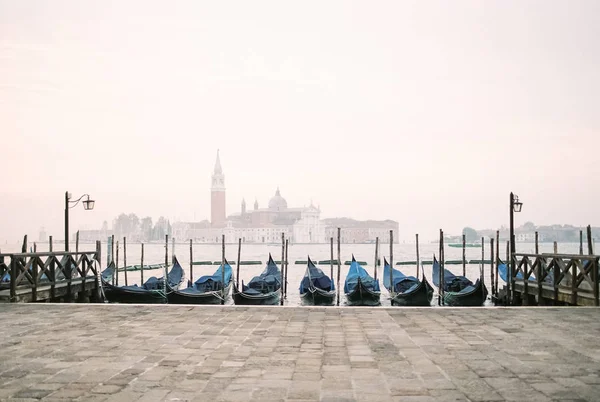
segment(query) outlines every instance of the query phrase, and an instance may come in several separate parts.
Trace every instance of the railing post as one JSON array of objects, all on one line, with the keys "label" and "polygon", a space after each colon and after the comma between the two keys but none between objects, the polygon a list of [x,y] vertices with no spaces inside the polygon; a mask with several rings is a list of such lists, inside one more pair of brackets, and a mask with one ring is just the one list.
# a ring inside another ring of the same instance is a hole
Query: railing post
[{"label": "railing post", "polygon": [[[528,290],[528,281],[529,276],[528,274],[529,270],[528,268],[529,258],[527,257],[523,257],[520,264],[520,268],[524,268],[523,271],[523,290],[522,305],[527,305],[529,304],[528,295],[529,297]],[[515,255],[515,259],[517,259],[516,257]]]},{"label": "railing post", "polygon": [[599,283],[598,272],[599,266],[598,262],[599,262],[598,258],[594,258],[592,262],[592,275],[593,287],[594,299],[594,303],[595,307],[600,305],[599,288],[600,287]]},{"label": "railing post", "polygon": [[51,281],[50,296],[50,300],[53,302],[56,296],[55,290],[56,276],[55,266],[56,267],[55,263],[55,259],[56,259],[53,253],[53,236],[49,236],[49,252],[53,254],[48,257],[52,259],[50,265],[50,270],[51,278],[48,279]]},{"label": "railing post", "polygon": [[538,305],[545,304],[543,301],[543,297],[542,276],[546,269],[546,262],[544,257],[538,255],[536,256],[537,268],[536,274],[537,284]]},{"label": "railing post", "polygon": [[[38,270],[37,257],[33,256],[35,257],[30,257],[31,270],[32,278],[32,301],[35,302],[37,301],[37,294],[38,274]],[[25,264],[25,267],[27,267],[27,264]]]},{"label": "railing post", "polygon": [[11,258],[10,265],[10,301],[12,302],[16,302],[16,286],[17,276],[16,261],[15,257],[12,255],[9,257]]},{"label": "railing post", "polygon": [[[553,257],[552,269],[553,271],[553,290],[554,306],[558,305],[558,295],[559,297],[558,284],[559,278],[557,277],[561,274],[560,270],[561,271],[560,267],[557,262],[557,257]],[[558,267],[558,274],[556,273]]]},{"label": "railing post", "polygon": [[490,286],[492,295],[494,295],[495,284],[494,271],[495,254],[494,253],[494,238],[490,236],[490,274],[491,284]]},{"label": "railing post", "polygon": [[65,278],[67,282],[67,287],[66,302],[71,302],[72,298],[72,277],[71,256],[69,255],[65,255],[66,259],[66,262],[64,268],[65,272]]},{"label": "railing post", "polygon": [[576,306],[577,304],[577,271],[578,273],[577,266],[577,262],[582,260],[571,260],[572,264],[571,272],[572,276],[571,285],[571,303]]},{"label": "railing post", "polygon": [[101,244],[100,240],[96,240],[96,257],[94,263],[93,261],[93,266],[95,270],[95,288],[94,290],[96,294],[96,301],[99,302],[102,300],[101,295],[101,290],[100,286],[101,286],[99,277],[102,271],[100,265],[102,260],[101,257]]}]

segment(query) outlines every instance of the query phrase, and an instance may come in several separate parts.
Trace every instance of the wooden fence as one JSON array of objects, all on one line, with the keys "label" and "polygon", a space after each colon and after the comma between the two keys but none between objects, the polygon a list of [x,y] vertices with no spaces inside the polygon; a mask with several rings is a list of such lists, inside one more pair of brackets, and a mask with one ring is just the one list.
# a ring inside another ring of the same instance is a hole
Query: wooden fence
[{"label": "wooden fence", "polygon": [[541,304],[545,301],[550,301],[555,304],[564,303],[575,305],[588,305],[599,306],[599,262],[600,256],[594,255],[548,254],[523,254],[515,253],[513,257],[514,268],[511,279],[512,302],[515,303],[515,298],[520,297],[524,304],[528,304],[537,297],[537,303]]},{"label": "wooden fence", "polygon": [[64,298],[69,302],[77,292],[80,297],[91,290],[91,299],[98,300],[100,294],[99,271],[101,256],[101,246],[98,240],[95,251],[61,252],[19,253],[0,254],[0,301],[19,302],[32,302]]}]

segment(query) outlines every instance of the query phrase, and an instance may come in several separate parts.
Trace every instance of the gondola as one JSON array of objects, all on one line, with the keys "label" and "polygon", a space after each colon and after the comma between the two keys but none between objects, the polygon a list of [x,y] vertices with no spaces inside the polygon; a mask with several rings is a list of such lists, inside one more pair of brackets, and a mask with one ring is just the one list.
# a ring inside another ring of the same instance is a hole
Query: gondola
[{"label": "gondola", "polygon": [[[456,276],[444,268],[444,277],[443,300],[445,305],[454,306],[482,306],[487,297],[488,291],[485,285],[478,278],[475,283],[463,276]],[[438,261],[434,257],[432,272],[432,278],[434,285],[440,288],[439,280],[440,268]]]},{"label": "gondola", "polygon": [[[156,304],[167,303],[164,288],[164,277],[159,278],[151,277],[141,286],[136,285],[126,286],[115,286],[111,284],[115,269],[114,263],[112,263],[101,274],[101,279],[103,291],[106,298],[109,302],[122,303]],[[178,289],[181,284],[184,280],[184,272],[181,266],[174,259],[174,263],[167,276],[168,287],[172,289]]]},{"label": "gondola", "polygon": [[344,288],[345,296],[346,294],[347,305],[354,306],[374,306],[380,304],[380,294],[381,296],[379,281],[374,279],[358,264],[352,255],[352,261],[350,265],[349,271],[345,281]]},{"label": "gondola", "polygon": [[281,278],[281,272],[269,254],[269,259],[265,269],[260,275],[255,277],[246,285],[242,282],[242,287],[241,292],[238,288],[237,284],[233,282],[233,300],[236,305],[274,305],[278,304],[280,300]]},{"label": "gondola", "polygon": [[[384,257],[383,285],[390,292],[391,300],[391,305],[406,306],[430,306],[433,295],[433,289],[426,279],[424,275],[420,281],[416,278],[412,276],[406,276],[400,271],[391,267]],[[392,275],[392,280],[394,284],[393,290],[390,284],[390,268]]]},{"label": "gondola", "polygon": [[326,275],[322,270],[316,267],[309,257],[308,258],[306,272],[300,284],[299,290],[302,301],[304,304],[315,305],[333,305],[336,296],[335,286],[331,278]]},{"label": "gondola", "polygon": [[[232,268],[225,260],[224,273],[222,264],[212,275],[206,275],[201,277],[192,284],[190,283],[187,288],[175,290],[169,288],[167,295],[168,303],[173,304],[221,304],[222,300],[228,296],[231,288],[232,280]],[[223,273],[225,281],[225,287],[223,291]],[[175,258],[175,262],[178,263]]]}]

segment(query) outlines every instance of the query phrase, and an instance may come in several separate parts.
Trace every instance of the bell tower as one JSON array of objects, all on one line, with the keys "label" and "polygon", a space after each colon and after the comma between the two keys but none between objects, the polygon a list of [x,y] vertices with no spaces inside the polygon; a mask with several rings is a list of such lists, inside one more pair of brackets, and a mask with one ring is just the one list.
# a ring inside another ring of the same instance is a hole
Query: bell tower
[{"label": "bell tower", "polygon": [[217,156],[212,176],[211,185],[211,226],[216,227],[221,227],[225,226],[226,215],[225,202],[225,193],[224,176],[220,162],[219,151],[217,149]]}]

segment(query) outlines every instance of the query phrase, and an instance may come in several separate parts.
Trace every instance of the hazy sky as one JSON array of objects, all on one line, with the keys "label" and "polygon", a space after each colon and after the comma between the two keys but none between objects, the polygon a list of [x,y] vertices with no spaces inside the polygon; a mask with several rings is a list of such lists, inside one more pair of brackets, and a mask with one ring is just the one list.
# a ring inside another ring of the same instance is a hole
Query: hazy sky
[{"label": "hazy sky", "polygon": [[600,1],[299,1],[18,1],[0,0],[0,241],[15,241],[26,232],[36,240],[40,226],[62,239],[65,190],[76,196],[89,192],[96,201],[95,211],[71,210],[71,228],[96,228],[121,212],[188,220],[210,219],[210,177],[218,147],[226,179],[228,213],[239,211],[242,196],[251,206],[256,196],[263,207],[279,185],[290,206],[320,204],[322,217],[349,216],[360,219],[393,219],[400,222],[400,239],[411,239],[416,231],[425,239],[435,239],[439,228],[458,234],[464,225],[493,228],[508,224],[508,195],[514,190],[525,204],[516,222],[598,224],[600,119]]}]

